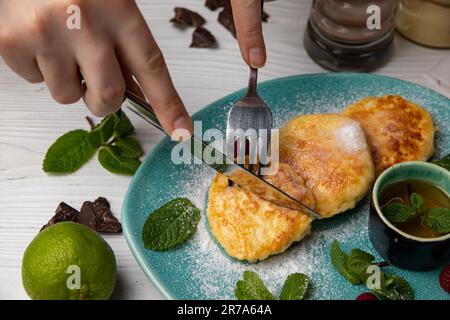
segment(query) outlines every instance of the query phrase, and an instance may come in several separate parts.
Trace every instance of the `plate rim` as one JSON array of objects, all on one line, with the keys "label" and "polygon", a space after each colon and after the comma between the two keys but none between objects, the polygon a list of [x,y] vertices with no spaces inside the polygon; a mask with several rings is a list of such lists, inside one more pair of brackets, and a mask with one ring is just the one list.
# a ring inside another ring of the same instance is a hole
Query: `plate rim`
[{"label": "plate rim", "polygon": [[[175,296],[167,286],[159,277],[154,270],[145,263],[142,255],[138,249],[138,245],[133,238],[128,221],[127,216],[129,216],[127,212],[128,203],[130,199],[131,190],[142,173],[144,166],[141,166],[132,178],[126,192],[121,210],[121,220],[123,232],[128,246],[137,262],[147,277],[163,296],[170,300],[182,299]],[[414,86],[445,99],[450,100],[444,95],[434,90],[413,82],[389,76],[378,74],[350,72],[341,72],[333,73],[321,72],[323,73],[301,74],[271,79],[262,82],[258,85],[268,85],[293,79],[299,79],[315,77],[334,77],[338,78],[347,77],[363,77],[387,79]],[[227,101],[233,96],[245,90],[245,87],[231,93],[210,103],[191,115],[194,119],[200,113],[214,105]],[[162,148],[164,144],[169,138],[165,135],[158,143],[144,158],[143,163],[149,161]]]}]

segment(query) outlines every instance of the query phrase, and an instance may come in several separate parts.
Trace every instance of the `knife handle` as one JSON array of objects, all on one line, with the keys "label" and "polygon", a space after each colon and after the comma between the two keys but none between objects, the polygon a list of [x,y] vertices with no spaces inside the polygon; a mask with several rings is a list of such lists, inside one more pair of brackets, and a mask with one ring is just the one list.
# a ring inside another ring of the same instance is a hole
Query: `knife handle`
[{"label": "knife handle", "polygon": [[161,131],[165,132],[155,114],[152,107],[143,99],[138,96],[134,93],[127,89],[125,93],[127,104],[128,109],[135,113]]}]

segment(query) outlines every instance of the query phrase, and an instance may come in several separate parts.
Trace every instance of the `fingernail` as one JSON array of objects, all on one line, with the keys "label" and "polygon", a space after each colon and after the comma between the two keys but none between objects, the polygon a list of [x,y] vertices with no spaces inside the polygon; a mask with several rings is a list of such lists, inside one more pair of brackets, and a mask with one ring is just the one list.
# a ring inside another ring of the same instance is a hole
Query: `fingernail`
[{"label": "fingernail", "polygon": [[181,116],[174,121],[173,125],[174,129],[171,135],[172,136],[172,140],[177,141],[184,141],[188,139],[192,136],[192,123],[189,117]]},{"label": "fingernail", "polygon": [[263,51],[261,48],[257,47],[258,48],[253,48],[249,50],[249,62],[252,68],[259,68],[265,65],[265,56]]}]

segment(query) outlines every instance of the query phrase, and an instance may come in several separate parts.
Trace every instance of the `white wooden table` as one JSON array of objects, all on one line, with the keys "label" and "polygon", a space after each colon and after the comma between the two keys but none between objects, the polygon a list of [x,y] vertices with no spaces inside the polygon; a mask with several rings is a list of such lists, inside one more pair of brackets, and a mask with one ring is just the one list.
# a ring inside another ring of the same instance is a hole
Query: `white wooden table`
[{"label": "white wooden table", "polygon": [[[87,127],[84,117],[88,112],[81,102],[71,106],[60,106],[51,100],[44,84],[30,85],[16,76],[0,60],[0,299],[28,299],[21,282],[21,261],[24,250],[43,224],[50,218],[59,202],[65,201],[78,209],[84,201],[103,195],[111,201],[113,212],[119,217],[124,195],[131,178],[113,175],[103,170],[96,161],[92,161],[76,173],[68,176],[48,176],[41,169],[42,160],[48,147],[58,136],[72,129]],[[175,83],[190,112],[194,112],[217,99],[246,85],[248,69],[242,63],[236,40],[216,21],[217,13],[204,8],[202,0],[143,0],[138,2],[152,30],[164,53]],[[325,72],[307,56],[303,48],[302,38],[312,0],[280,0],[265,7],[271,16],[269,23],[264,25],[269,57],[268,64],[261,73],[261,80],[300,74]],[[376,72],[414,82],[437,90],[425,75],[432,65],[448,56],[449,50],[434,50],[418,46],[398,36],[396,42],[396,54],[388,64]],[[119,299],[157,299],[163,297],[146,277],[135,260],[122,235],[105,236],[114,250],[118,265],[118,285],[113,297]],[[189,49],[192,30],[182,31],[172,27],[168,20],[172,17],[174,5],[187,7],[201,13],[208,21],[206,26],[218,39],[220,48],[216,50],[202,49]],[[139,138],[148,153],[158,142],[162,135],[131,114],[132,120],[136,125]]]}]

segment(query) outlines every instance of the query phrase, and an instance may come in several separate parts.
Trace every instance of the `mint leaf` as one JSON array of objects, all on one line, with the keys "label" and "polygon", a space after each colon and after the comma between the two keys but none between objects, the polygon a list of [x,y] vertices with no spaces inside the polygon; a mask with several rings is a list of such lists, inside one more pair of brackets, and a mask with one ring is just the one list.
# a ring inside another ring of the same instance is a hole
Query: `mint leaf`
[{"label": "mint leaf", "polygon": [[74,130],[65,134],[56,140],[56,141],[48,150],[43,162],[43,171],[50,173],[72,173],[79,169],[83,165],[95,154],[96,150],[89,144],[87,139],[88,135],[88,132],[84,130]]},{"label": "mint leaf", "polygon": [[347,266],[347,262],[348,256],[342,251],[338,242],[334,240],[331,246],[330,254],[332,263],[336,270],[346,279],[352,284],[360,284],[361,282],[360,277],[356,274],[349,270]]},{"label": "mint leaf", "polygon": [[124,137],[122,138],[118,137],[114,144],[117,148],[117,150],[120,154],[122,156],[128,158],[137,158],[143,155],[143,151],[139,143],[135,138],[131,137]]},{"label": "mint leaf", "polygon": [[98,148],[103,144],[107,142],[112,137],[114,128],[115,121],[114,120],[114,116],[108,116],[103,119],[88,135],[88,140],[90,144],[93,148]]},{"label": "mint leaf", "polygon": [[346,266],[348,271],[353,274],[358,276],[361,282],[366,283],[367,279],[369,276],[367,273],[367,268],[372,265],[375,259],[374,256],[359,249],[353,249],[347,259]]},{"label": "mint leaf", "polygon": [[360,260],[365,261],[368,263],[372,263],[375,258],[373,255],[357,248],[353,249],[352,249],[349,256],[349,259],[356,259]]},{"label": "mint leaf", "polygon": [[380,289],[375,289],[371,290],[379,299],[396,300],[414,300],[414,292],[410,285],[406,280],[399,276],[393,275],[384,275],[384,281],[382,281],[382,285]]},{"label": "mint leaf", "polygon": [[275,300],[274,296],[267,288],[264,283],[255,272],[249,271],[245,271],[243,275],[243,280],[238,281],[236,285],[235,291],[235,295],[238,300]]},{"label": "mint leaf", "polygon": [[393,202],[386,206],[382,211],[385,216],[390,222],[397,223],[402,223],[407,221],[411,219],[414,215],[413,211],[412,211],[411,207],[410,207],[398,202]]},{"label": "mint leaf", "polygon": [[441,159],[439,160],[435,160],[431,162],[442,167],[450,171],[450,154],[447,155]]},{"label": "mint leaf", "polygon": [[280,294],[280,300],[302,300],[307,296],[310,281],[309,277],[303,274],[299,273],[289,274],[283,286],[282,290]]},{"label": "mint leaf", "polygon": [[200,219],[200,211],[193,205],[189,199],[183,198],[177,198],[170,201],[149,215],[143,227],[142,234],[142,238],[145,248],[156,251],[164,251],[175,247],[187,241],[195,232]]},{"label": "mint leaf", "polygon": [[[348,257],[341,249],[338,242],[335,239],[332,244],[331,252],[330,252],[333,265],[343,276],[353,284],[367,283],[368,276],[367,273],[367,267],[374,264],[374,256],[359,249],[353,249]],[[390,275],[380,272],[380,288],[371,290],[379,299],[402,300],[407,300],[414,299],[414,293],[408,282],[404,279],[398,276]]]},{"label": "mint leaf", "polygon": [[141,163],[140,159],[134,158],[129,158],[122,156],[115,146],[109,146],[101,149],[98,155],[98,159],[101,165],[107,170],[111,172],[116,174],[129,175],[134,175]]},{"label": "mint leaf", "polygon": [[423,210],[424,204],[424,200],[422,196],[417,193],[412,193],[410,196],[410,200],[412,209],[414,212],[414,214],[421,214]]},{"label": "mint leaf", "polygon": [[134,132],[134,127],[129,119],[125,113],[121,110],[120,110],[114,114],[114,123],[115,121],[114,128],[114,136],[119,137],[123,137],[130,134]]},{"label": "mint leaf", "polygon": [[441,207],[434,207],[436,208],[431,208],[427,210],[424,221],[427,226],[436,231],[442,233],[450,233],[450,209]]}]

